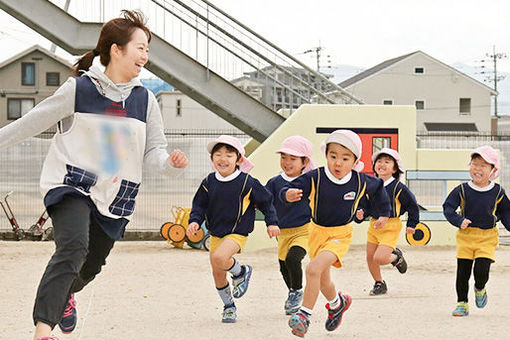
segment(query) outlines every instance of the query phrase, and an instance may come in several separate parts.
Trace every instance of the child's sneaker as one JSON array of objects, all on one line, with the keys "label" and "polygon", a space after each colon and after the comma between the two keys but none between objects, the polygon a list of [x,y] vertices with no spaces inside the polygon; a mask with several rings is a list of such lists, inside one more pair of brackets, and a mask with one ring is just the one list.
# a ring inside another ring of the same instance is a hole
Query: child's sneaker
[{"label": "child's sneaker", "polygon": [[48,336],[50,337],[41,337],[36,340],[59,340],[58,338],[53,336]]},{"label": "child's sneaker", "polygon": [[453,316],[467,316],[469,313],[469,306],[467,302],[458,302],[456,307],[454,311],[452,313]]},{"label": "child's sneaker", "polygon": [[349,295],[344,295],[339,292],[339,296],[341,301],[341,305],[335,309],[330,309],[329,303],[325,304],[328,311],[328,319],[326,320],[325,327],[327,331],[332,331],[336,329],[340,324],[342,320],[342,317],[345,311],[351,306],[352,300]]},{"label": "child's sneaker", "polygon": [[376,281],[372,289],[369,294],[369,295],[373,296],[386,294],[387,290],[387,286],[385,282],[386,281],[379,282],[381,281]]},{"label": "child's sneaker", "polygon": [[235,305],[230,305],[232,306],[224,306],[224,309],[222,315],[222,322],[225,323],[235,323],[237,315],[236,314],[236,309]]},{"label": "child's sneaker", "polygon": [[397,257],[392,263],[392,265],[396,267],[401,274],[404,274],[407,270],[407,264],[403,256],[403,255],[402,251],[398,248],[395,248],[395,249],[392,253],[396,255]]},{"label": "child's sneaker", "polygon": [[297,312],[299,313],[295,314],[290,318],[288,323],[290,328],[292,329],[292,334],[293,334],[300,337],[304,337],[308,329],[310,323],[309,318],[302,314],[303,313]]},{"label": "child's sneaker", "polygon": [[71,333],[75,328],[77,323],[77,319],[76,302],[74,298],[74,294],[71,295],[68,301],[64,312],[59,323],[58,324],[63,334],[67,334]]},{"label": "child's sneaker", "polygon": [[252,267],[249,265],[242,265],[242,271],[240,275],[232,277],[233,291],[233,297],[235,298],[239,298],[243,296],[246,292],[248,288],[249,282],[252,272]]},{"label": "child's sneaker", "polygon": [[475,303],[478,308],[482,308],[485,307],[488,301],[487,293],[485,288],[484,288],[481,290],[476,289],[476,286],[475,288]]},{"label": "child's sneaker", "polygon": [[303,291],[301,290],[290,290],[289,293],[288,298],[285,304],[285,309],[286,315],[291,315],[297,313],[301,305],[301,303],[303,299]]}]

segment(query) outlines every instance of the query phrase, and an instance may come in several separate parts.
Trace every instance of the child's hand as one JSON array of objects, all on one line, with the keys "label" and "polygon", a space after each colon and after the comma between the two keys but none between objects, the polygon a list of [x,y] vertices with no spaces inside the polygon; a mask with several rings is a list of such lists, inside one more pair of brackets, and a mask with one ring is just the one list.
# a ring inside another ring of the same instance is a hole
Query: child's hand
[{"label": "child's hand", "polygon": [[364,218],[364,213],[363,209],[358,209],[360,210],[357,210],[356,214],[356,218],[359,220],[363,220]]},{"label": "child's hand", "polygon": [[300,189],[291,188],[287,190],[286,195],[286,200],[289,202],[293,202],[300,201],[302,197],[302,190]]},{"label": "child's hand", "polygon": [[415,233],[415,229],[410,227],[407,227],[406,229],[406,233],[409,234],[413,234]]},{"label": "child's hand", "polygon": [[280,233],[280,228],[278,226],[274,225],[269,225],[267,228],[267,232],[270,238],[275,237],[273,236],[278,236]]},{"label": "child's hand", "polygon": [[461,224],[460,228],[462,229],[466,229],[469,225],[470,223],[471,225],[472,221],[468,219],[464,219]]},{"label": "child's hand", "polygon": [[375,221],[373,225],[374,229],[380,229],[384,227],[389,218],[390,217],[385,217],[381,216]]},{"label": "child's hand", "polygon": [[177,149],[170,154],[170,155],[167,159],[167,163],[169,163],[172,167],[177,168],[185,168],[189,163],[189,162],[185,154],[181,150]]},{"label": "child's hand", "polygon": [[199,230],[200,226],[195,222],[191,222],[193,223],[190,223],[187,229],[186,234],[189,238],[190,237]]}]

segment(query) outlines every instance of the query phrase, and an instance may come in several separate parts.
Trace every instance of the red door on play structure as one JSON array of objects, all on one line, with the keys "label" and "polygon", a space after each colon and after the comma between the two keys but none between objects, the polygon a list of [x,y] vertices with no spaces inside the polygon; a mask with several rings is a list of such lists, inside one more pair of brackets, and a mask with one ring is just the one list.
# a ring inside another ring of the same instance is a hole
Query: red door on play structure
[{"label": "red door on play structure", "polygon": [[361,159],[364,163],[364,168],[362,172],[371,175],[375,175],[373,171],[372,154],[383,148],[390,148],[398,151],[398,129],[352,129],[360,136],[362,143],[362,154]]},{"label": "red door on play structure", "polygon": [[362,172],[370,175],[374,175],[372,168],[372,154],[385,147],[398,151],[398,129],[390,128],[356,128],[334,127],[316,127],[316,134],[328,134],[339,129],[347,129],[351,130],[359,135],[362,142],[362,151],[361,160],[364,164],[364,168]]}]

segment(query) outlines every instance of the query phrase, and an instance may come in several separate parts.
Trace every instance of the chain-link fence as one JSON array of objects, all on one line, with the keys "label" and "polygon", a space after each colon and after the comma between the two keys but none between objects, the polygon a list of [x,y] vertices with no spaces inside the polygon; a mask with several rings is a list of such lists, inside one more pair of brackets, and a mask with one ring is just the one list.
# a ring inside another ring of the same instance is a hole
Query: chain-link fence
[{"label": "chain-link fence", "polygon": [[[164,222],[172,220],[171,211],[171,206],[191,207],[192,198],[201,181],[212,169],[206,149],[207,143],[222,134],[234,135],[244,143],[251,138],[234,130],[210,131],[198,130],[184,132],[171,130],[165,132],[168,142],[168,151],[175,149],[180,149],[185,152],[190,162],[188,168],[175,177],[168,177],[160,174],[148,167],[144,167],[143,181],[137,198],[135,212],[132,220],[128,227],[129,231],[157,231]],[[44,210],[42,199],[39,189],[40,172],[51,141],[51,135],[42,135],[41,138],[31,138],[8,149],[0,151],[0,197],[3,201],[7,192],[14,191],[8,199],[18,223],[22,229],[26,229],[36,222],[38,218]],[[0,211],[0,231],[11,230],[11,225]]]}]

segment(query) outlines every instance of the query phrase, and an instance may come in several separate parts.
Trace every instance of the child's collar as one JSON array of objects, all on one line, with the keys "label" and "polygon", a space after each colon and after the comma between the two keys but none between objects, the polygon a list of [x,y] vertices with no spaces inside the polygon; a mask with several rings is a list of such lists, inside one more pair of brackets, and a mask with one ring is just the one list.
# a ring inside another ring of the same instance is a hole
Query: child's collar
[{"label": "child's collar", "polygon": [[483,187],[477,186],[473,181],[469,181],[468,184],[472,189],[476,191],[483,192],[490,191],[494,186],[495,185],[493,181],[490,181],[490,182],[487,186]]},{"label": "child's collar", "polygon": [[215,173],[215,178],[219,181],[223,182],[227,182],[232,180],[236,178],[240,175],[241,171],[238,169],[236,169],[233,173],[225,177],[223,177],[217,170]]},{"label": "child's collar", "polygon": [[327,166],[324,167],[326,175],[330,181],[336,184],[344,184],[348,182],[351,179],[352,175],[352,171],[350,171],[347,175],[340,179],[336,178],[329,170]]},{"label": "child's collar", "polygon": [[395,179],[395,177],[391,176],[390,178],[384,181],[384,185],[385,187],[392,183]]},{"label": "child's collar", "polygon": [[299,177],[300,176],[291,177],[285,174],[285,172],[282,172],[281,175],[282,178],[288,182],[290,182]]}]

